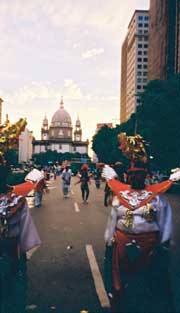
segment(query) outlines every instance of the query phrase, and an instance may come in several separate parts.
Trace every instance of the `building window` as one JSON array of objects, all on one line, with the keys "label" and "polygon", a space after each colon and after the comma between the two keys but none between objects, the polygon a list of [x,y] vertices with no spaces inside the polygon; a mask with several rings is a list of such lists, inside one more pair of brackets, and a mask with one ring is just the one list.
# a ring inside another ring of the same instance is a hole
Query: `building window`
[{"label": "building window", "polygon": [[143,20],[143,16],[138,16],[138,20],[141,21]]},{"label": "building window", "polygon": [[145,16],[144,19],[146,21],[150,20],[149,19],[149,16]]},{"label": "building window", "polygon": [[144,55],[147,55],[149,53],[146,51],[144,51]]},{"label": "building window", "polygon": [[68,131],[68,137],[72,136],[71,135],[71,131]]},{"label": "building window", "polygon": [[74,147],[74,152],[76,152],[76,147]]},{"label": "building window", "polygon": [[144,64],[143,68],[146,69],[147,69],[147,64]]},{"label": "building window", "polygon": [[138,58],[137,60],[138,62],[142,62],[142,58]]},{"label": "building window", "polygon": [[140,65],[139,63],[137,66],[138,69],[141,69],[142,67],[141,63]]},{"label": "building window", "polygon": [[64,134],[62,129],[59,130],[59,135],[62,136],[64,135],[62,134]]},{"label": "building window", "polygon": [[144,62],[148,62],[148,58],[144,58],[143,60]]},{"label": "building window", "polygon": [[144,48],[148,48],[148,44],[144,44]]},{"label": "building window", "polygon": [[137,80],[138,83],[141,83],[142,81],[141,77],[140,79],[139,77]]},{"label": "building window", "polygon": [[142,23],[138,23],[138,27],[143,27],[143,24]]},{"label": "building window", "polygon": [[143,80],[144,83],[147,83],[147,79],[145,77]]},{"label": "building window", "polygon": [[138,76],[141,76],[142,74],[141,70],[140,72],[139,70],[137,73]]},{"label": "building window", "polygon": [[138,48],[142,48],[142,44],[138,44]]},{"label": "building window", "polygon": [[142,51],[140,51],[142,50],[138,51],[138,55],[142,55]]},{"label": "building window", "polygon": [[141,89],[141,85],[137,85],[137,89],[140,90]]},{"label": "building window", "polygon": [[147,76],[147,72],[143,72],[143,76]]},{"label": "building window", "polygon": [[144,30],[144,34],[148,34],[148,30]]},{"label": "building window", "polygon": [[145,23],[144,26],[145,27],[147,28],[149,25],[148,23]]},{"label": "building window", "polygon": [[62,145],[60,143],[59,145],[59,149],[61,150],[62,149]]}]

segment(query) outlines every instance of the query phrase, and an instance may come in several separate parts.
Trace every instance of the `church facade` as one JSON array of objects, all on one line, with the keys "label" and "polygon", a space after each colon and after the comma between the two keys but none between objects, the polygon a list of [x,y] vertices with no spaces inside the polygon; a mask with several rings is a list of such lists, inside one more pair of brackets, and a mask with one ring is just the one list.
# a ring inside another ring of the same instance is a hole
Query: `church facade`
[{"label": "church facade", "polygon": [[33,140],[33,154],[37,154],[42,152],[46,152],[47,150],[56,151],[59,153],[63,153],[67,152],[72,153],[88,154],[88,150],[89,140],[82,141],[82,132],[81,123],[79,117],[77,119],[75,125],[75,129],[73,133],[72,119],[70,115],[64,108],[63,98],[62,100],[61,98],[60,107],[54,114],[51,121],[51,124],[49,125],[46,115],[43,121],[41,131],[41,140]]}]

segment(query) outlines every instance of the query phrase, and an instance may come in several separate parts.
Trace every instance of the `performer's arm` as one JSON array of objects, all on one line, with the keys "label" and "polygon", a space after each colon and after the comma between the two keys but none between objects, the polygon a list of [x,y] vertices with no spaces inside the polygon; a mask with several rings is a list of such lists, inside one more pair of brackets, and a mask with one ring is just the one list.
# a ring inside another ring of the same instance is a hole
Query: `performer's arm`
[{"label": "performer's arm", "polygon": [[160,196],[159,197],[159,211],[158,222],[160,229],[160,242],[163,244],[170,241],[171,240],[172,232],[172,210],[170,204],[166,198],[166,197],[162,195]]},{"label": "performer's arm", "polygon": [[117,219],[117,207],[113,206],[111,210],[111,213],[109,217],[108,216],[108,220],[104,236],[105,241],[107,245],[111,245],[112,243],[113,238],[115,231]]},{"label": "performer's arm", "polygon": [[35,247],[39,246],[41,243],[41,241],[38,234],[34,223],[30,214],[29,209],[26,202],[21,212],[20,225],[20,249],[22,253],[26,252],[30,250]]}]

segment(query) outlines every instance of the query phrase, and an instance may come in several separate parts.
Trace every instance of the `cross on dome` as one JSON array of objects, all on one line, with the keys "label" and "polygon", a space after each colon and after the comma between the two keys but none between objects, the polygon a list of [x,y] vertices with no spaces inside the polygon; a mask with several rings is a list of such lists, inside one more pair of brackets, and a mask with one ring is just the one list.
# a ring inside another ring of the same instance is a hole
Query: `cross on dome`
[{"label": "cross on dome", "polygon": [[63,97],[61,97],[60,108],[63,109],[64,107]]}]

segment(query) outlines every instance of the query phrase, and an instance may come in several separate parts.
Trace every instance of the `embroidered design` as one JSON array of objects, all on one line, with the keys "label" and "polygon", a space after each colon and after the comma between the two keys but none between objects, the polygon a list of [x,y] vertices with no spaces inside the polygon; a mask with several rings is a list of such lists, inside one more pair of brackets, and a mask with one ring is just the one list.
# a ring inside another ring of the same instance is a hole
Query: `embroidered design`
[{"label": "embroidered design", "polygon": [[122,191],[119,193],[121,196],[123,198],[134,208],[138,206],[143,200],[145,200],[153,194],[151,193],[153,192],[144,190],[140,191],[136,191],[126,190],[127,191]]}]

